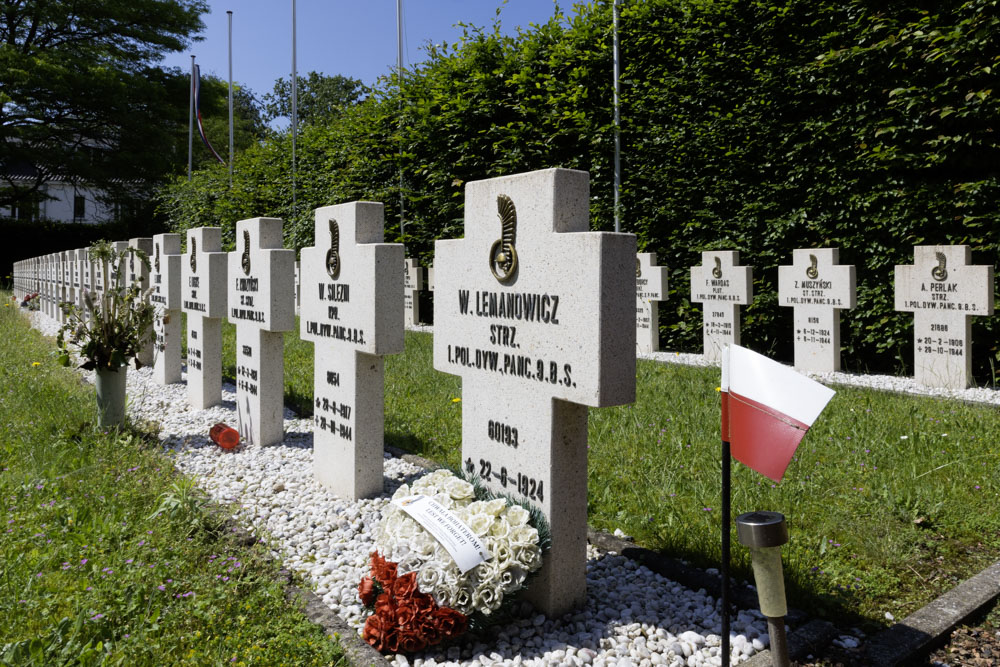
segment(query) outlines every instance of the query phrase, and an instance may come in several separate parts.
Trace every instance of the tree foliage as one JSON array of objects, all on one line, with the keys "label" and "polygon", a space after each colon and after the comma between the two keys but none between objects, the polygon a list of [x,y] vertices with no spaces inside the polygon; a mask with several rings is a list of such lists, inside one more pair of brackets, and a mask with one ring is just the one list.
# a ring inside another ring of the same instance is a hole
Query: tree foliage
[{"label": "tree foliage", "polygon": [[[360,80],[340,75],[325,75],[311,70],[305,77],[298,76],[296,106],[297,116],[299,124],[329,122],[342,112],[344,108],[358,102],[369,90]],[[292,119],[290,79],[278,78],[272,91],[263,96],[263,119],[267,124],[279,118]]]},{"label": "tree foliage", "polygon": [[[7,1],[0,10],[0,130],[0,197],[9,200],[35,197],[46,180],[55,177],[72,182],[85,182],[112,193],[127,190],[130,183],[159,177],[170,169],[174,108],[171,95],[175,83],[170,74],[151,66],[167,52],[182,49],[202,26],[200,15],[208,9],[204,0],[86,0],[71,3],[40,0]],[[11,179],[10,174],[31,175],[30,180]]]},{"label": "tree foliage", "polygon": [[[660,308],[661,336],[667,349],[701,350],[701,307],[690,305],[688,271],[706,249],[740,249],[743,263],[754,266],[755,300],[744,312],[743,343],[779,358],[791,359],[792,312],[777,305],[777,270],[797,247],[840,247],[842,263],[857,265],[858,307],[843,314],[844,364],[856,370],[905,370],[912,357],[912,315],[893,311],[893,265],[911,263],[913,244],[971,244],[975,263],[997,264],[1000,254],[997,100],[991,87],[1000,63],[1000,29],[996,0],[955,0],[917,5],[856,0],[844,2],[652,0],[626,3],[621,18],[622,63],[623,231],[636,233],[640,249],[655,251],[670,271],[670,297]],[[431,264],[434,239],[461,236],[464,182],[557,165],[590,171],[592,228],[613,229],[613,141],[611,83],[611,17],[607,3],[592,3],[514,36],[468,25],[458,44],[427,47],[427,60],[402,79],[402,113],[395,77],[381,80],[366,100],[321,123],[304,126],[300,132],[296,211],[292,210],[288,135],[276,136],[241,156],[233,189],[228,191],[217,168],[165,189],[160,203],[175,228],[220,223],[229,234],[236,219],[262,215],[284,216],[289,247],[311,244],[313,207],[365,198],[386,203],[386,239],[406,241],[409,254]],[[974,358],[978,378],[994,378],[1000,328],[995,317],[974,319]],[[400,229],[400,197],[405,211],[405,234]]]}]

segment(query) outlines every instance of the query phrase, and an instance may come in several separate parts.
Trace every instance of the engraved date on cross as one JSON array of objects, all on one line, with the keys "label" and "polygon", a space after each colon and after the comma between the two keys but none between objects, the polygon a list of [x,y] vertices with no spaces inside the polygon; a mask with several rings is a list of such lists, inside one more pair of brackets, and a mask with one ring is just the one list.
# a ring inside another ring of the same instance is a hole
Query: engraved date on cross
[{"label": "engraved date on cross", "polygon": [[[506,467],[502,466],[498,470],[494,470],[492,462],[479,458],[479,465],[478,476],[484,480],[497,480],[503,488],[507,489],[509,485],[513,486],[520,495],[540,502],[544,502],[544,482],[520,473],[509,472]],[[470,457],[465,462],[465,470],[470,476],[476,473],[476,465]]]}]

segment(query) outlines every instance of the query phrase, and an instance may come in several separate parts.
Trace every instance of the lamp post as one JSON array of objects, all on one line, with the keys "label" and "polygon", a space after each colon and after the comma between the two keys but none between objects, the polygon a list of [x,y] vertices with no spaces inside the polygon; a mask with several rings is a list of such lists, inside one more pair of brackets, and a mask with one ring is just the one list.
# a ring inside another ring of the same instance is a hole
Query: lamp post
[{"label": "lamp post", "polygon": [[778,512],[758,511],[739,515],[736,519],[738,540],[750,549],[755,580],[761,612],[767,618],[772,664],[776,667],[786,667],[790,664],[785,629],[785,619],[787,608],[781,559],[781,546],[789,540],[785,517]]}]

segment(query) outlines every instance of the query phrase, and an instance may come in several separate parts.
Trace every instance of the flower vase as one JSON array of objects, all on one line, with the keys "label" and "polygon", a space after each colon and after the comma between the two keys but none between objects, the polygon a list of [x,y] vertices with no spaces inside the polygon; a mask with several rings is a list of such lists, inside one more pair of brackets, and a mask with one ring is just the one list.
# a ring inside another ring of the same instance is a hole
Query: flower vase
[{"label": "flower vase", "polygon": [[124,422],[125,413],[126,379],[127,366],[123,366],[116,370],[106,369],[97,369],[95,382],[98,408],[98,422],[101,427],[118,426]]}]

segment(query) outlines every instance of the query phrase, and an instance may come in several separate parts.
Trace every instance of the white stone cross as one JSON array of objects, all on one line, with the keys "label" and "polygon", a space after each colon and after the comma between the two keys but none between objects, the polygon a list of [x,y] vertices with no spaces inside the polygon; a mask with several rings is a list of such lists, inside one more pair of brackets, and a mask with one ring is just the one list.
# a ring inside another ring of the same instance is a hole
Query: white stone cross
[{"label": "white stone cross", "polygon": [[586,599],[587,461],[587,408],[631,403],[635,397],[634,267],[636,246],[635,235],[589,232],[589,175],[582,171],[551,169],[466,183],[465,238],[435,242],[436,279],[441,285],[435,304],[434,368],[463,377],[462,461],[466,471],[480,477],[491,490],[511,495],[541,509],[551,525],[552,543],[539,576],[532,583],[528,595],[543,612],[555,618]]},{"label": "white stone cross", "polygon": [[295,311],[295,315],[299,317],[301,310],[301,260],[295,262],[295,281],[294,285]]},{"label": "white stone cross", "polygon": [[702,265],[691,267],[691,302],[703,304],[703,345],[705,359],[719,362],[724,346],[740,344],[740,305],[750,304],[752,297],[752,267],[739,265],[739,251],[702,251]]},{"label": "white stone cross", "polygon": [[915,380],[926,386],[959,389],[968,388],[971,379],[970,324],[971,316],[990,316],[994,313],[993,265],[970,266],[971,250],[968,245],[914,246],[914,265],[895,265],[895,310],[914,312]]},{"label": "white stone cross", "polygon": [[[143,294],[150,287],[149,278],[149,270],[138,255],[130,252],[127,260],[126,287],[137,285]],[[142,251],[150,260],[153,252],[153,241],[151,237],[139,237],[129,239],[128,244],[129,248]],[[154,341],[148,341],[140,350],[136,357],[140,364],[144,366],[152,365],[154,360]]]},{"label": "white stone cross", "polygon": [[179,234],[166,234],[153,235],[153,251],[150,257],[151,270],[150,275],[151,292],[149,301],[154,304],[156,313],[154,323],[155,339],[153,369],[154,380],[163,385],[181,382],[181,312],[182,292],[181,283],[182,275],[181,238]]},{"label": "white stone cross", "polygon": [[84,291],[83,273],[85,264],[87,264],[89,251],[87,248],[79,248],[72,251],[72,259],[71,263],[72,271],[72,283],[71,300],[81,311],[81,317],[87,319],[88,315],[83,297]]},{"label": "white stone cross", "polygon": [[793,308],[794,328],[794,365],[797,369],[821,372],[839,371],[841,366],[840,337],[840,310],[854,308],[856,304],[856,278],[854,265],[838,265],[840,251],[836,248],[794,249],[792,264],[778,267],[778,287],[779,305]]},{"label": "white stone cross", "polygon": [[404,260],[404,300],[405,326],[410,327],[420,325],[420,315],[419,292],[424,289],[424,283],[425,269],[419,265],[416,259],[409,258]]},{"label": "white stone cross", "polygon": [[[75,303],[73,282],[74,278],[74,269],[75,251],[71,250],[67,250],[60,253],[60,267],[61,275],[59,303]],[[60,306],[58,313],[58,318],[60,322],[65,322],[67,317]]]},{"label": "white stone cross", "polygon": [[186,231],[187,246],[181,262],[181,309],[187,316],[187,377],[188,401],[193,408],[202,409],[221,403],[221,370],[222,358],[221,323],[226,314],[227,300],[227,254],[221,251],[221,227],[200,227]]},{"label": "white stone cross", "polygon": [[656,253],[638,253],[636,264],[636,350],[638,355],[647,355],[659,349],[658,308],[658,302],[667,298],[668,282],[668,267],[656,266]]},{"label": "white stone cross", "polygon": [[403,306],[403,277],[397,269],[403,259],[403,245],[383,243],[383,204],[373,202],[353,202],[315,210],[315,246],[301,249],[302,275],[306,276],[301,305],[300,338],[314,343],[314,472],[317,480],[339,496],[354,500],[379,494],[383,489],[384,414],[384,368],[382,355],[402,352],[404,347]]},{"label": "white stone cross", "polygon": [[294,272],[295,250],[283,249],[282,219],[274,218],[254,218],[236,222],[236,249],[228,254],[228,320],[236,326],[236,354],[237,414],[241,438],[247,443],[265,446],[281,443],[284,433],[284,397],[283,332],[294,329]]}]

